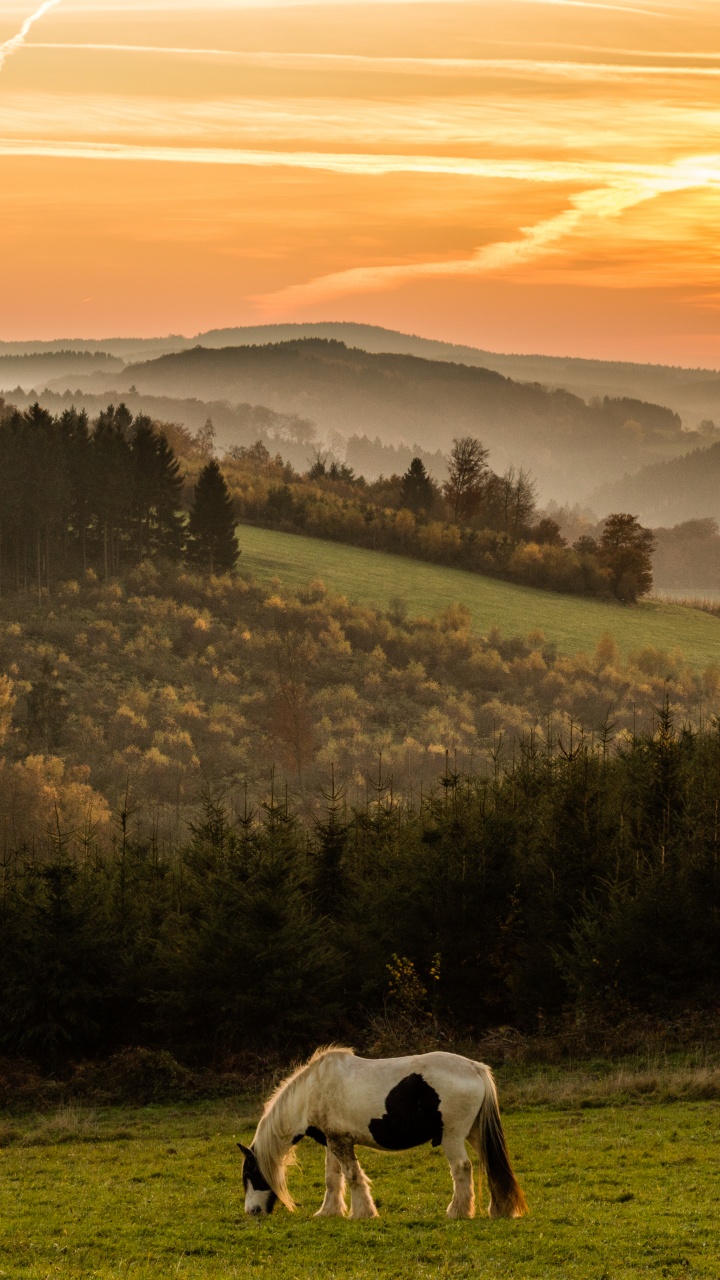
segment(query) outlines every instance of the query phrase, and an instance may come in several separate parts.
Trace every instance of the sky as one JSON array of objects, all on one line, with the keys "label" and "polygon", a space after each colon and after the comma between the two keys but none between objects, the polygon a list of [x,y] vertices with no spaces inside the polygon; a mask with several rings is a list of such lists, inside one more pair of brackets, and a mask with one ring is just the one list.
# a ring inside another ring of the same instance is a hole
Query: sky
[{"label": "sky", "polygon": [[720,5],[717,0],[469,0],[465,3],[327,0],[321,4],[219,0],[0,0],[0,340],[192,333],[215,327],[291,321],[354,320],[491,349],[720,367]]}]

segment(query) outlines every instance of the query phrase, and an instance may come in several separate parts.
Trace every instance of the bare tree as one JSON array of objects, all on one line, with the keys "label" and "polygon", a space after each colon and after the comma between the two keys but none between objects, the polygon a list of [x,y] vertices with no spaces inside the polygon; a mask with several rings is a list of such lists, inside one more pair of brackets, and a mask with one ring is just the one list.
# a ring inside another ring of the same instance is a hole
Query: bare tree
[{"label": "bare tree", "polygon": [[444,495],[452,510],[454,523],[469,519],[479,504],[482,496],[484,482],[489,470],[487,460],[489,451],[480,441],[472,437],[454,438],[449,461],[449,477],[443,488]]}]

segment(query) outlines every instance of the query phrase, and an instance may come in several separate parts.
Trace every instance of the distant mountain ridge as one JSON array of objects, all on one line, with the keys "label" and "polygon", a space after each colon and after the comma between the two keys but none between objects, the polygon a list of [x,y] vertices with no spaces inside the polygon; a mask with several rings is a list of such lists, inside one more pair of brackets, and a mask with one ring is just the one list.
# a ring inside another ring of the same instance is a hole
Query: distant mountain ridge
[{"label": "distant mountain ridge", "polygon": [[102,351],[130,362],[186,350],[198,344],[208,347],[277,343],[305,337],[335,338],[372,353],[389,352],[484,367],[521,381],[539,382],[556,387],[565,387],[585,399],[595,396],[625,396],[664,404],[681,414],[686,429],[694,429],[702,419],[715,419],[720,426],[720,374],[719,370],[534,354],[500,353],[366,324],[326,321],[310,323],[288,323],[213,329],[188,337],[179,334],[148,338],[60,339],[46,341],[0,342],[0,355],[34,354],[63,350]]}]

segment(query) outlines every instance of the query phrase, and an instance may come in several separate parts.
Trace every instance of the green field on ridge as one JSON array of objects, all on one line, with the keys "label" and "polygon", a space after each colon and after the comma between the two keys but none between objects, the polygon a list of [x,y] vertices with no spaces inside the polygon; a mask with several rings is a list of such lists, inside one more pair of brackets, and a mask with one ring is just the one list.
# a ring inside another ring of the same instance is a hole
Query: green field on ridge
[{"label": "green field on ridge", "polygon": [[459,601],[468,608],[475,631],[484,635],[497,626],[503,635],[524,635],[539,630],[563,652],[591,651],[604,633],[611,632],[624,656],[648,645],[667,651],[679,647],[690,664],[699,669],[720,661],[720,619],[703,611],[663,601],[644,601],[633,607],[524,587],[456,569],[310,537],[241,525],[238,530],[241,552],[240,571],[253,574],[264,583],[276,578],[285,586],[294,590],[319,577],[332,592],[345,594],[351,601],[386,609],[395,597],[406,600],[410,616],[430,616]]}]

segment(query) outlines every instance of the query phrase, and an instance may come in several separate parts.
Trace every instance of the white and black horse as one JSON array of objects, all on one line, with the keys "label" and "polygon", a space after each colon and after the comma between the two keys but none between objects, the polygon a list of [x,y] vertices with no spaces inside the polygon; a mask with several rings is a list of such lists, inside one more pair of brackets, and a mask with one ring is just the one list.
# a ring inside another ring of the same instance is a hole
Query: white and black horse
[{"label": "white and black horse", "polygon": [[475,1206],[472,1165],[466,1149],[466,1141],[476,1150],[487,1176],[490,1190],[490,1217],[520,1217],[527,1211],[526,1201],[510,1164],[492,1073],[486,1065],[452,1053],[438,1052],[392,1059],[363,1059],[347,1048],[319,1049],[310,1060],[281,1083],[266,1104],[250,1149],[239,1144],[244,1155],[243,1178],[247,1214],[269,1215],[278,1199],[291,1211],[295,1207],[285,1179],[295,1145],[306,1135],[326,1146],[326,1194],[316,1217],[346,1214],[345,1187],[350,1186],[351,1218],[377,1217],[369,1182],[355,1155],[355,1144],[388,1151],[403,1150],[429,1142],[444,1149],[452,1174],[455,1191],[447,1212],[451,1218],[472,1218]]}]

